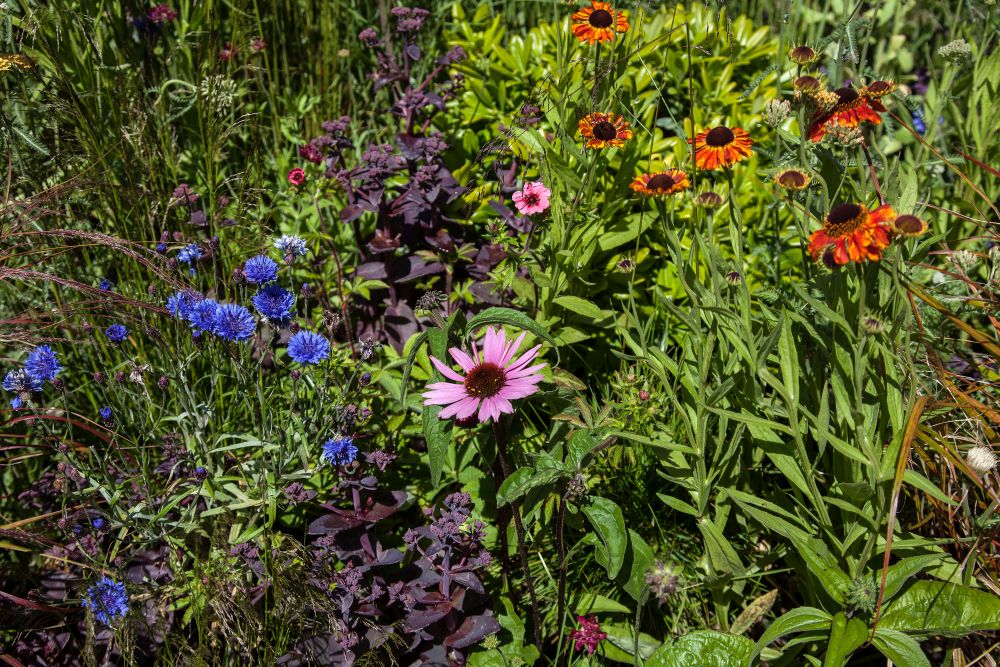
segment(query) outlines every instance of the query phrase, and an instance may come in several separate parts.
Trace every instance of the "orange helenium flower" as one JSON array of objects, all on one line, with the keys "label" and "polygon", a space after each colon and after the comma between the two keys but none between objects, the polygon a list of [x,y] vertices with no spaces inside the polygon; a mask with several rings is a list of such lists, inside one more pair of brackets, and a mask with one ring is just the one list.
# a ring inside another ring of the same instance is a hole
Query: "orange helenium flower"
[{"label": "orange helenium flower", "polygon": [[633,191],[648,197],[672,195],[687,189],[691,186],[688,176],[683,170],[669,169],[663,172],[642,174],[634,179],[630,186]]},{"label": "orange helenium flower", "polygon": [[620,147],[624,145],[625,141],[631,139],[633,135],[628,122],[622,117],[614,114],[592,113],[579,120],[578,127],[583,137],[587,139],[586,146],[593,149],[600,149],[610,147]]},{"label": "orange helenium flower", "polygon": [[609,3],[596,0],[592,0],[590,7],[585,7],[576,12],[571,16],[572,32],[580,41],[590,43],[612,41],[617,33],[625,33],[629,27],[627,18],[622,11],[613,9]]},{"label": "orange helenium flower", "polygon": [[747,131],[741,128],[729,128],[722,125],[697,134],[693,141],[695,150],[695,161],[698,168],[705,170],[714,170],[720,167],[728,167],[754,154],[751,149],[753,142]]},{"label": "orange helenium flower", "polygon": [[833,207],[823,222],[823,228],[812,233],[809,239],[809,251],[813,259],[817,260],[822,255],[824,261],[828,266],[843,265],[849,262],[874,261],[881,259],[884,249],[888,247],[894,232],[893,223],[897,215],[891,205],[883,205],[870,212],[864,205],[853,203],[843,203]]},{"label": "orange helenium flower", "polygon": [[814,142],[819,142],[826,133],[828,126],[835,125],[857,127],[862,122],[869,122],[876,126],[882,122],[879,113],[887,111],[879,99],[896,89],[892,82],[877,81],[859,90],[846,86],[832,91],[838,98],[832,109],[815,115],[808,131],[808,136]]}]

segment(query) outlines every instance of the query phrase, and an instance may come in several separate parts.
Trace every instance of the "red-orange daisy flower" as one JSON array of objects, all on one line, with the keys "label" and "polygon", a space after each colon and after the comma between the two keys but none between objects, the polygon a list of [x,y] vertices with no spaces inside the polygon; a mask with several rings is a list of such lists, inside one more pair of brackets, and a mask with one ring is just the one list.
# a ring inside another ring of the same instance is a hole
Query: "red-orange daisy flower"
[{"label": "red-orange daisy flower", "polygon": [[579,120],[578,127],[583,137],[587,139],[586,146],[593,149],[601,149],[609,147],[620,147],[633,136],[629,123],[620,115],[601,113],[592,113]]},{"label": "red-orange daisy flower", "polygon": [[881,124],[880,112],[888,111],[879,100],[885,95],[893,91],[896,86],[890,82],[878,81],[857,91],[849,85],[832,91],[837,97],[837,101],[832,108],[815,116],[808,132],[809,138],[814,142],[819,142],[826,133],[828,126],[836,125],[856,127],[862,122],[869,122],[875,125]]},{"label": "red-orange daisy flower", "polygon": [[614,10],[609,3],[596,0],[592,0],[591,6],[580,9],[571,16],[572,32],[581,41],[590,43],[612,41],[617,33],[625,33],[629,27],[627,18],[622,10]]},{"label": "red-orange daisy flower", "polygon": [[883,205],[871,211],[861,204],[851,203],[843,203],[835,206],[830,210],[823,223],[823,228],[812,233],[809,239],[809,251],[814,261],[822,257],[827,266],[843,265],[849,262],[874,261],[881,259],[884,249],[888,247],[894,232],[893,223],[897,215],[891,205]]},{"label": "red-orange daisy flower", "polygon": [[662,172],[642,174],[634,179],[630,186],[633,191],[648,197],[672,195],[690,188],[690,183],[687,173],[681,170],[669,169]]},{"label": "red-orange daisy flower", "polygon": [[727,168],[740,161],[749,157],[754,153],[751,149],[753,142],[747,131],[741,128],[730,128],[720,125],[709,130],[705,130],[695,136],[693,141],[695,150],[695,160],[698,168],[704,170],[713,170],[723,167]]}]

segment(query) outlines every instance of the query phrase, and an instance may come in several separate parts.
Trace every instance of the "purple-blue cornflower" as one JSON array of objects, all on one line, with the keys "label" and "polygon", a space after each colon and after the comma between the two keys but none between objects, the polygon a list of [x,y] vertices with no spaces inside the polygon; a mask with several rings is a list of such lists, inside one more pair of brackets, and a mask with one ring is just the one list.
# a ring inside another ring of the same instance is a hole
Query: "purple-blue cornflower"
[{"label": "purple-blue cornflower", "polygon": [[99,409],[99,414],[101,418],[104,422],[111,422],[113,415],[112,407],[106,406]]},{"label": "purple-blue cornflower", "polygon": [[297,257],[304,256],[307,252],[306,242],[301,238],[295,235],[284,235],[279,238],[275,239],[273,245],[280,251],[287,261],[293,260]]},{"label": "purple-blue cornflower", "polygon": [[128,332],[127,328],[121,324],[112,324],[105,331],[106,337],[113,343],[117,345],[124,341],[127,338]]},{"label": "purple-blue cornflower", "polygon": [[60,364],[57,356],[54,350],[48,345],[40,345],[30,352],[25,363],[25,369],[28,373],[37,377],[43,381],[52,380],[56,377],[63,368]]},{"label": "purple-blue cornflower", "polygon": [[103,291],[111,291],[114,287],[113,283],[109,280],[105,278],[102,278],[99,284],[99,288]]},{"label": "purple-blue cornflower", "polygon": [[190,267],[190,274],[193,276],[196,272],[193,264],[204,255],[200,247],[197,243],[192,243],[179,250],[176,261],[188,264]]},{"label": "purple-blue cornflower", "polygon": [[357,448],[353,443],[353,439],[349,436],[342,436],[329,439],[323,445],[323,453],[322,458],[334,465],[343,465],[353,462],[357,454]]},{"label": "purple-blue cornflower", "polygon": [[330,348],[329,342],[325,337],[309,331],[300,331],[292,336],[287,345],[287,351],[290,357],[296,362],[306,364],[316,364],[325,359],[329,356]]},{"label": "purple-blue cornflower", "polygon": [[257,311],[271,323],[280,326],[286,324],[291,317],[295,301],[294,295],[276,283],[264,287],[252,298],[252,302]]},{"label": "purple-blue cornflower", "polygon": [[193,329],[203,331],[213,332],[220,306],[217,302],[211,299],[204,299],[190,306],[187,312],[185,318],[190,324]]},{"label": "purple-blue cornflower", "polygon": [[43,380],[39,377],[31,373],[24,369],[16,369],[8,372],[0,385],[4,390],[13,392],[17,395],[9,402],[11,406],[15,411],[23,407],[25,401],[29,400],[32,393],[41,392],[43,387]]},{"label": "purple-blue cornflower", "polygon": [[124,617],[128,612],[128,596],[124,584],[107,577],[103,577],[87,589],[87,593],[82,602],[83,607],[91,609],[96,620],[105,625],[109,625],[118,618]]},{"label": "purple-blue cornflower", "polygon": [[193,291],[177,291],[167,299],[166,306],[168,312],[176,318],[181,319],[187,319],[191,309],[194,305],[203,299],[201,295]]},{"label": "purple-blue cornflower", "polygon": [[256,325],[253,315],[247,308],[234,304],[221,304],[216,313],[215,325],[212,331],[216,335],[226,340],[241,341],[249,339],[254,333]]},{"label": "purple-blue cornflower", "polygon": [[272,282],[277,278],[278,266],[275,261],[264,255],[259,255],[246,260],[243,272],[248,282],[256,284],[260,284]]}]

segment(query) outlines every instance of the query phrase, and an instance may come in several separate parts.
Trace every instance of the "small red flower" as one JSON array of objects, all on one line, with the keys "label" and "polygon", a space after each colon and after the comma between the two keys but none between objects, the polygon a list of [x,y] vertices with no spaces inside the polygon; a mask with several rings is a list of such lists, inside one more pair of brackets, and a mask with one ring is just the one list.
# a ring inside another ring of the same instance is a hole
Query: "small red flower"
[{"label": "small red flower", "polygon": [[293,168],[288,173],[287,178],[290,184],[295,187],[299,187],[305,182],[306,178],[305,171],[301,168]]},{"label": "small red flower", "polygon": [[576,616],[581,628],[572,631],[569,635],[570,640],[575,642],[574,650],[579,651],[586,649],[591,656],[596,649],[599,642],[607,638],[607,634],[600,630],[600,625],[595,616],[591,615],[589,619],[583,616]]}]

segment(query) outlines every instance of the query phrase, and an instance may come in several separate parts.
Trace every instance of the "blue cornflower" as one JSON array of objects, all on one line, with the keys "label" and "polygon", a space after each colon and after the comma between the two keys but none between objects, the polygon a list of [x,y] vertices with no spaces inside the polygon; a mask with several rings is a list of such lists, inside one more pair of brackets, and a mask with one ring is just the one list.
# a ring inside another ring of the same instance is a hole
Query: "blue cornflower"
[{"label": "blue cornflower", "polygon": [[105,278],[102,278],[99,284],[99,289],[106,291],[111,291],[114,287],[113,283],[109,280]]},{"label": "blue cornflower", "polygon": [[23,406],[25,401],[29,399],[31,394],[42,391],[44,381],[39,377],[24,369],[16,369],[8,372],[0,385],[4,390],[13,392],[17,395],[9,402],[14,410],[18,410]]},{"label": "blue cornflower", "polygon": [[246,260],[244,267],[244,274],[248,282],[257,284],[260,283],[269,283],[277,278],[278,264],[268,257],[263,255],[259,255]]},{"label": "blue cornflower", "polygon": [[272,284],[264,287],[252,298],[252,302],[257,311],[270,322],[277,325],[282,325],[288,322],[291,316],[295,301],[295,297],[292,293],[276,284]]},{"label": "blue cornflower", "polygon": [[106,521],[102,518],[98,517],[98,518],[93,519],[91,523],[93,528],[96,530],[102,530],[106,525]]},{"label": "blue cornflower", "polygon": [[111,407],[106,406],[99,409],[99,414],[101,418],[104,422],[110,422],[113,417],[113,412]]},{"label": "blue cornflower", "polygon": [[290,357],[296,362],[306,364],[316,364],[329,356],[330,348],[329,341],[323,336],[307,331],[300,331],[292,336],[287,345],[287,351]]},{"label": "blue cornflower", "polygon": [[293,259],[299,256],[304,256],[307,252],[306,241],[295,235],[284,235],[279,238],[275,239],[273,244],[275,248],[282,252],[284,257]]},{"label": "blue cornflower", "polygon": [[911,115],[914,130],[919,134],[922,135],[926,132],[926,125],[921,110],[914,110]]},{"label": "blue cornflower", "polygon": [[168,248],[166,243],[162,242],[157,243],[155,248],[157,253],[161,254],[166,254]]},{"label": "blue cornflower", "polygon": [[60,364],[57,356],[53,349],[47,345],[42,345],[37,347],[29,354],[25,363],[25,369],[28,373],[41,379],[42,381],[54,379],[63,368]]},{"label": "blue cornflower", "polygon": [[124,584],[107,577],[102,577],[93,585],[88,588],[86,595],[82,602],[82,606],[92,610],[95,620],[105,625],[110,625],[115,619],[123,617],[128,613],[128,596]]},{"label": "blue cornflower", "polygon": [[186,314],[185,318],[194,330],[213,332],[220,306],[217,302],[211,299],[204,299],[192,305]]},{"label": "blue cornflower", "polygon": [[195,275],[194,263],[202,257],[202,251],[200,247],[197,243],[192,243],[182,248],[178,253],[177,260],[180,262],[190,265],[190,271],[191,275]]},{"label": "blue cornflower", "polygon": [[349,435],[328,439],[323,445],[323,459],[335,465],[344,465],[353,462],[357,454],[357,447],[353,444],[353,440]]},{"label": "blue cornflower", "polygon": [[256,325],[253,315],[247,308],[234,304],[223,304],[218,307],[213,333],[224,339],[234,341],[242,341],[248,339],[253,335]]},{"label": "blue cornflower", "polygon": [[181,319],[188,319],[191,308],[203,299],[201,295],[193,291],[177,291],[167,299],[166,305],[167,311],[176,318]]},{"label": "blue cornflower", "polygon": [[106,329],[105,332],[106,337],[114,344],[119,344],[125,340],[128,334],[127,328],[121,324],[113,324]]}]

